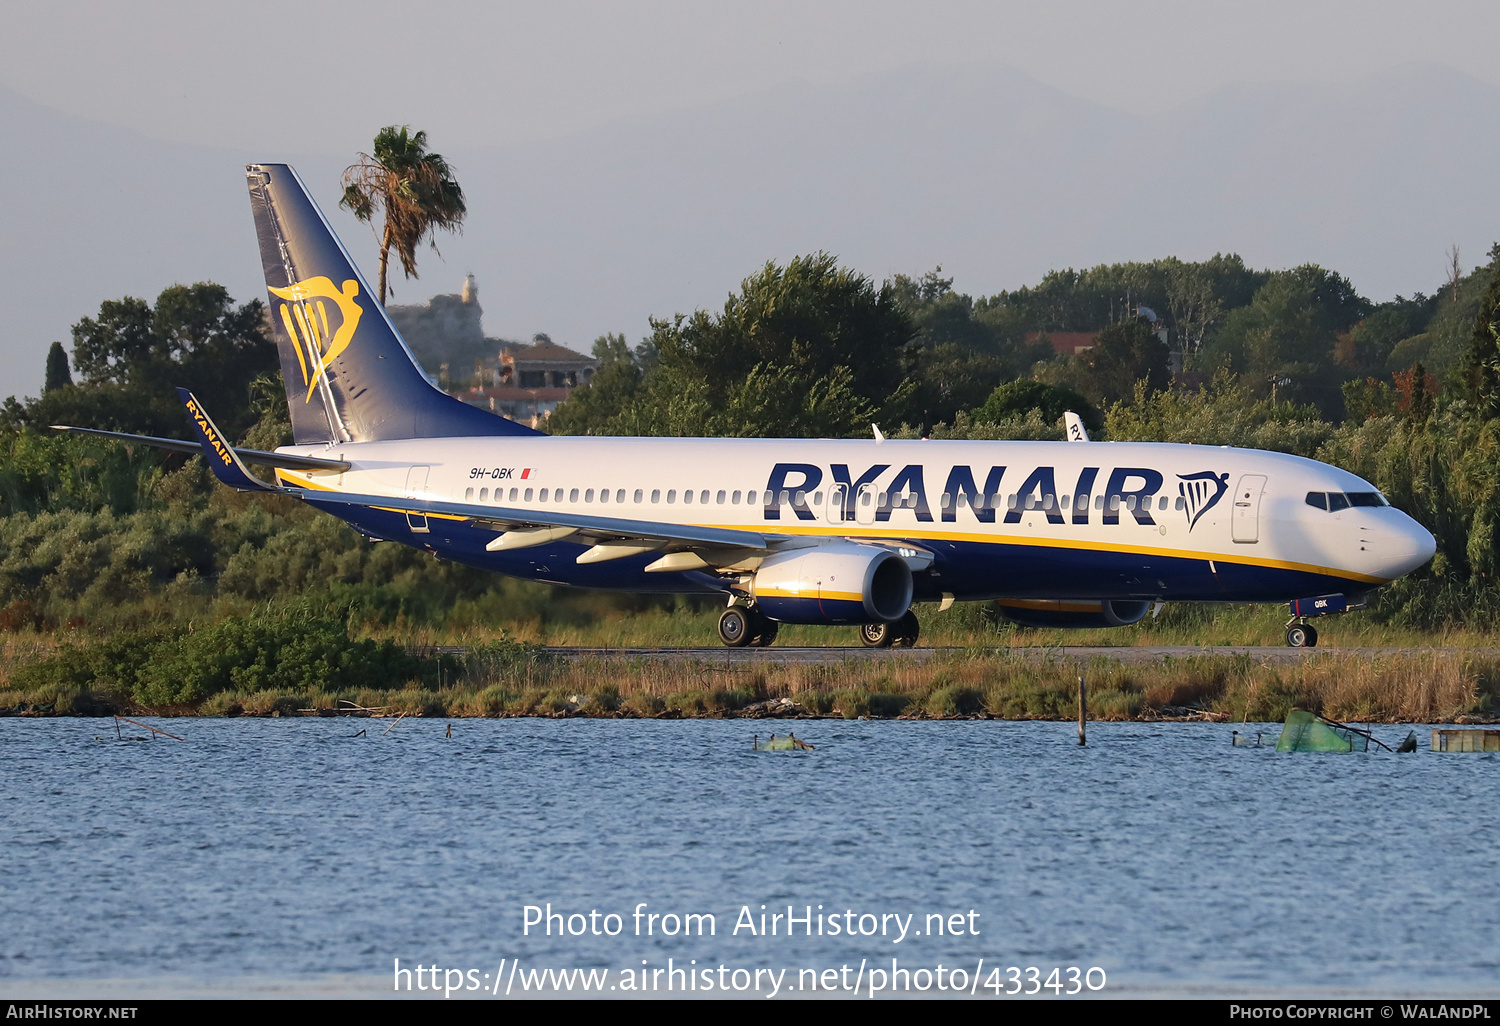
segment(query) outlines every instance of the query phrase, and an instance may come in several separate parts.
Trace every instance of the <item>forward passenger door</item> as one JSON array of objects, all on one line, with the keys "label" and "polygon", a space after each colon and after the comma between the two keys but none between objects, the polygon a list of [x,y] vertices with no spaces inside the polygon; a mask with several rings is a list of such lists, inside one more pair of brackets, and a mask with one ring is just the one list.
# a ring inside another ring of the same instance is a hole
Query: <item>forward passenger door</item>
[{"label": "forward passenger door", "polygon": [[1235,490],[1232,520],[1232,540],[1237,543],[1258,543],[1258,520],[1261,501],[1267,479],[1264,475],[1245,474],[1241,476]]}]

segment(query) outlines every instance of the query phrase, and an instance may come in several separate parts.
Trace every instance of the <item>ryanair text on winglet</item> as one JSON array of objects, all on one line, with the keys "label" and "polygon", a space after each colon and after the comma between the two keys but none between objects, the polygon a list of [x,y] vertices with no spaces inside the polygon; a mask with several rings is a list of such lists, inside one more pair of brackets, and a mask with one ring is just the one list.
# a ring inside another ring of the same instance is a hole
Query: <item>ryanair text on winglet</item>
[{"label": "ryanair text on winglet", "polygon": [[225,466],[232,465],[233,459],[226,445],[222,442],[206,416],[200,409],[194,400],[189,399],[186,404],[188,411],[203,434],[220,458]]}]

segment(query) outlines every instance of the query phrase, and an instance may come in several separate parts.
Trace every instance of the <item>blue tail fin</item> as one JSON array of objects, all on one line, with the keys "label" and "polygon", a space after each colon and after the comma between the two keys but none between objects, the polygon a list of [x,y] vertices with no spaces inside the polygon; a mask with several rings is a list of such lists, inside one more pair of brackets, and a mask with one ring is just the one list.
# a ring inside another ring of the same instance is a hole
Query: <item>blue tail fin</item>
[{"label": "blue tail fin", "polygon": [[294,171],[287,165],[261,164],[247,166],[248,185],[296,443],[386,440],[454,436],[534,435],[541,433],[465,403],[440,391],[429,381]]}]

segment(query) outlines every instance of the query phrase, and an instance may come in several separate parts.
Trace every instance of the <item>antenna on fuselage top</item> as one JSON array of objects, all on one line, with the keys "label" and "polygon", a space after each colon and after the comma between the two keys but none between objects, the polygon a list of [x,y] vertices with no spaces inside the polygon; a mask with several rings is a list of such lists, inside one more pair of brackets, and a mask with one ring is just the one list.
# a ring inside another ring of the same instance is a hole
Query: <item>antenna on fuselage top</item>
[{"label": "antenna on fuselage top", "polygon": [[877,445],[883,442],[887,439],[886,438],[875,423],[871,423],[874,439]]}]

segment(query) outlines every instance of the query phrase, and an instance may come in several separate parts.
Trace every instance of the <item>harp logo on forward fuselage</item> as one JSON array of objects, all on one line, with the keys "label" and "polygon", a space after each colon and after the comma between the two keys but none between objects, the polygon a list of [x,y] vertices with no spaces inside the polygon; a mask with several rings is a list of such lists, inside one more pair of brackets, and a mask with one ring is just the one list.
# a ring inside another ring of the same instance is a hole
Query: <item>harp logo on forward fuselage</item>
[{"label": "harp logo on forward fuselage", "polygon": [[1219,474],[1209,471],[1186,475],[1179,475],[1179,493],[1184,500],[1190,531],[1207,511],[1215,506],[1228,489],[1228,473]]},{"label": "harp logo on forward fuselage", "polygon": [[305,401],[309,403],[319,380],[326,381],[327,368],[350,344],[363,311],[355,299],[359,292],[358,281],[347,279],[339,289],[327,276],[315,276],[282,288],[268,286],[270,293],[284,301],[279,306],[280,318],[297,354],[304,383],[309,387]]}]

